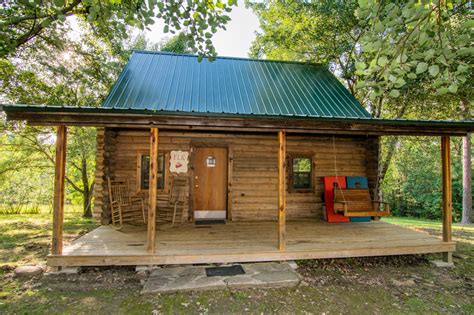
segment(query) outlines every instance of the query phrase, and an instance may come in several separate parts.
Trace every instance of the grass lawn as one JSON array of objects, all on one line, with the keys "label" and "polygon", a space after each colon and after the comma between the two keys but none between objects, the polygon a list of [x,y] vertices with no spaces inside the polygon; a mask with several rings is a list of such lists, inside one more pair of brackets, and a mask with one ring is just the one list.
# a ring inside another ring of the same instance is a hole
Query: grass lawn
[{"label": "grass lawn", "polygon": [[[50,250],[52,230],[52,215],[48,213],[43,213],[39,214],[28,214],[0,215],[0,266],[3,270],[9,266],[13,266],[25,264],[45,264],[47,255]],[[86,233],[96,227],[96,224],[90,219],[83,218],[80,212],[65,211],[64,240],[66,242],[79,236]]]},{"label": "grass lawn", "polygon": [[[423,231],[435,236],[442,237],[442,223],[438,221],[423,220],[414,218],[387,217],[382,220],[389,223],[395,224],[413,229],[419,231]],[[468,225],[464,225],[453,223],[452,228],[453,233],[452,235],[454,242],[460,242],[461,247],[465,243],[469,244],[474,245],[474,224]]]},{"label": "grass lawn", "polygon": [[[258,289],[233,291],[227,290],[170,294],[158,294],[140,295],[141,279],[132,268],[88,268],[74,275],[40,276],[29,279],[13,278],[13,267],[24,264],[44,264],[50,246],[51,224],[51,215],[0,215],[0,313],[39,314],[85,314],[94,313],[117,314],[148,314],[155,310],[159,313],[170,314],[189,313],[194,314],[203,313],[326,313],[437,313],[474,314],[473,294],[474,274],[474,227],[453,225],[453,238],[460,243],[454,259],[456,268],[450,269],[436,269],[429,265],[427,256],[413,256],[357,259],[336,259],[298,262],[303,280],[300,286],[290,289]],[[66,242],[94,228],[94,223],[74,213],[67,213],[65,220],[65,238]],[[383,219],[390,223],[397,224],[440,236],[441,226],[439,222],[402,218]]]}]

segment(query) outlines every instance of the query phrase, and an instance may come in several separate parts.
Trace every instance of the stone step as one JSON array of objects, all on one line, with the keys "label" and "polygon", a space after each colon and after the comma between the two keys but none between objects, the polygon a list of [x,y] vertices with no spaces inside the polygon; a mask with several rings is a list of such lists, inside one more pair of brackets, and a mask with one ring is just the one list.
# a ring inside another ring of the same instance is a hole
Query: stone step
[{"label": "stone step", "polygon": [[141,293],[167,293],[183,291],[213,290],[222,289],[268,288],[291,287],[297,286],[300,281],[299,274],[288,263],[282,262],[271,262],[267,263],[251,263],[241,264],[246,274],[230,276],[214,276],[210,277],[206,276],[206,268],[212,266],[195,266],[163,267],[152,270],[148,279],[145,284]]}]

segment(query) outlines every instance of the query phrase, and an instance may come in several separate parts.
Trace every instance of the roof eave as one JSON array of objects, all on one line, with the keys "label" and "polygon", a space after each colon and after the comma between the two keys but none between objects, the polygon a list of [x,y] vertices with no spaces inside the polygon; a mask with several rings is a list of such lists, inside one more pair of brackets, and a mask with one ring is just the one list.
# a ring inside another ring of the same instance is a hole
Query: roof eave
[{"label": "roof eave", "polygon": [[32,125],[56,125],[62,123],[70,125],[106,127],[108,126],[117,127],[121,126],[142,128],[157,125],[167,128],[186,126],[192,129],[208,127],[210,130],[218,128],[222,130],[236,128],[243,130],[253,130],[272,131],[276,129],[284,129],[295,132],[318,131],[329,133],[334,132],[344,132],[351,134],[401,135],[405,134],[420,135],[447,135],[462,136],[474,131],[474,121],[433,121],[417,120],[332,117],[284,116],[227,114],[213,113],[156,111],[83,107],[14,105],[3,105],[3,109],[7,114],[8,120],[25,120]]}]

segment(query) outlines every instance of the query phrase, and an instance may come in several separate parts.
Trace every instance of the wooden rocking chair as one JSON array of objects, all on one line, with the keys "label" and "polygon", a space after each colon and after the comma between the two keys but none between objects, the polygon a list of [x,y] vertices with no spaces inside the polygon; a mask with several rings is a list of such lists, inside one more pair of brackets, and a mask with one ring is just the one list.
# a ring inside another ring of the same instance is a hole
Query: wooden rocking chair
[{"label": "wooden rocking chair", "polygon": [[129,183],[129,180],[121,181],[112,181],[107,177],[110,204],[111,210],[112,224],[114,228],[120,229],[123,227],[123,223],[134,222],[146,222],[146,216],[144,202],[144,198],[136,196],[131,196],[131,191]]},{"label": "wooden rocking chair", "polygon": [[176,223],[183,223],[184,209],[188,195],[188,187],[189,181],[187,176],[173,176],[171,177],[169,194],[167,200],[165,200],[164,205],[158,206],[156,213],[158,222],[162,222],[171,223],[172,228]]}]

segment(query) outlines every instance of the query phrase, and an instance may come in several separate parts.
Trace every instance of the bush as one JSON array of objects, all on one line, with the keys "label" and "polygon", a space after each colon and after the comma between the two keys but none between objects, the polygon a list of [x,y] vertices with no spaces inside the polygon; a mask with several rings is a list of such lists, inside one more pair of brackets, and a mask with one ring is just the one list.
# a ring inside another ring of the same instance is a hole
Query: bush
[{"label": "bush", "polygon": [[[388,202],[395,216],[407,216],[435,220],[441,219],[442,213],[442,184],[441,165],[440,146],[439,139],[429,138],[420,138],[404,137],[397,148],[386,176],[382,188],[384,200]],[[462,206],[462,172],[460,142],[457,138],[452,145],[452,181],[453,203],[453,220],[458,222],[461,218]]]},{"label": "bush", "polygon": [[4,205],[0,205],[0,214],[7,215],[29,214],[40,214],[41,210],[40,206],[36,205],[24,204],[2,204]]}]

